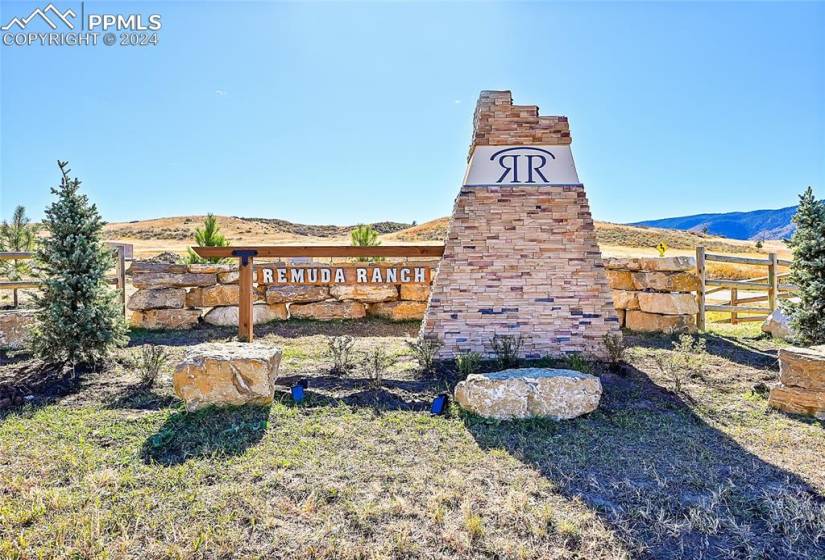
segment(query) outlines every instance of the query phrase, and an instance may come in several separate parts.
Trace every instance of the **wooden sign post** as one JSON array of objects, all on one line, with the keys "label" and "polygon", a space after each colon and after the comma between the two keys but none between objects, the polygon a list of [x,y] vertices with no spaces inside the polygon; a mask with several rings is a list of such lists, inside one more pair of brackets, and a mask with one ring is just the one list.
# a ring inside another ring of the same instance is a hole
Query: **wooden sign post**
[{"label": "wooden sign post", "polygon": [[[327,246],[314,245],[306,246],[197,247],[191,247],[201,258],[229,258],[234,257],[239,259],[239,311],[238,340],[246,342],[253,341],[254,258],[310,257],[441,257],[445,248],[441,245],[420,245],[360,247],[348,246]],[[269,270],[269,274],[263,274],[258,283],[281,284],[312,284],[321,285],[367,283],[430,283],[430,268],[426,266],[407,266],[383,264],[362,263],[358,265],[325,266],[321,267],[261,265],[261,270]],[[318,270],[314,277],[305,271]]]}]

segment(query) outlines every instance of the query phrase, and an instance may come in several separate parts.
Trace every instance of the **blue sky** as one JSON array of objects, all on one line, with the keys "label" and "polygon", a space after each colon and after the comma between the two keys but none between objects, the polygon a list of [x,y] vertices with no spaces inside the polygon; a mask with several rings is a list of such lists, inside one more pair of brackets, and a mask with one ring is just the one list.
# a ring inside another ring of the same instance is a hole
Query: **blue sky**
[{"label": "blue sky", "polygon": [[[20,203],[38,220],[59,177],[55,161],[66,158],[108,221],[203,213],[282,218],[298,222],[346,224],[377,220],[421,221],[449,214],[464,173],[474,104],[480,89],[512,89],[516,103],[539,104],[542,114],[564,114],[570,118],[574,155],[596,219],[623,222],[693,213],[788,207],[807,184],[825,196],[825,3],[358,3],[155,3],[85,2],[86,13],[160,13],[163,25],[155,47],[0,47],[0,210],[4,218]],[[2,1],[2,24],[41,4]],[[80,9],[80,2],[55,2],[56,7]]]}]

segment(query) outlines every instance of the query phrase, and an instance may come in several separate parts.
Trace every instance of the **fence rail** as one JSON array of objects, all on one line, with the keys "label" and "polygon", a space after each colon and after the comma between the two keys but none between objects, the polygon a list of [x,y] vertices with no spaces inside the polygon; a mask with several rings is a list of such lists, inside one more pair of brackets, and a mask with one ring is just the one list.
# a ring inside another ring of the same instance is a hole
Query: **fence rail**
[{"label": "fence rail", "polygon": [[[116,256],[116,261],[115,268],[116,272],[115,276],[107,279],[108,282],[116,287],[119,293],[119,299],[125,317],[126,310],[125,303],[126,284],[125,279],[125,251],[123,245],[114,245],[112,248]],[[38,289],[43,283],[35,279],[25,279],[27,280],[9,281],[0,281],[0,290],[13,290],[14,298],[14,307],[18,306],[17,294],[17,290],[24,289]],[[33,258],[33,252],[0,252],[0,261],[17,260],[27,260]]]},{"label": "fence rail", "polygon": [[[696,265],[701,287],[697,293],[697,301],[699,309],[697,316],[697,325],[700,330],[706,329],[706,312],[721,312],[730,314],[730,318],[715,322],[736,324],[740,322],[761,321],[777,308],[778,299],[789,297],[797,288],[791,283],[780,283],[780,279],[789,277],[789,272],[779,272],[779,267],[790,267],[791,261],[777,258],[776,253],[769,253],[767,259],[705,253],[705,247],[696,247]],[[767,275],[743,280],[736,280],[707,278],[707,262],[717,262],[767,267]],[[730,293],[727,304],[709,304],[706,296],[726,290]],[[766,292],[765,295],[739,297],[740,291],[751,292]],[[766,306],[751,305],[751,304],[767,302]],[[740,313],[748,314],[740,317]]]}]

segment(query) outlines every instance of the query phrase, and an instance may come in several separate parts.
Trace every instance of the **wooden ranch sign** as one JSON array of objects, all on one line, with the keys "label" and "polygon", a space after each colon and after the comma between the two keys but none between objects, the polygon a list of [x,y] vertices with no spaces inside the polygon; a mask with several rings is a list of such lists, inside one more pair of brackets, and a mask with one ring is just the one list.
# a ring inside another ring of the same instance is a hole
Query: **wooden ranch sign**
[{"label": "wooden ranch sign", "polygon": [[271,285],[303,285],[324,286],[346,284],[429,284],[431,280],[431,267],[427,265],[352,265],[330,266],[307,266],[257,265],[256,270],[256,280],[258,284]]},{"label": "wooden ranch sign", "polygon": [[[253,269],[254,258],[311,257],[441,257],[444,252],[444,245],[418,245],[396,246],[387,245],[374,247],[330,246],[265,246],[243,247],[191,247],[202,258],[239,258],[239,322],[238,339],[244,341],[253,341]],[[257,267],[259,284],[327,285],[340,284],[377,284],[381,283],[402,284],[429,283],[432,275],[430,266],[421,264],[397,265],[369,265],[365,264],[317,266],[289,266],[264,264]]]}]

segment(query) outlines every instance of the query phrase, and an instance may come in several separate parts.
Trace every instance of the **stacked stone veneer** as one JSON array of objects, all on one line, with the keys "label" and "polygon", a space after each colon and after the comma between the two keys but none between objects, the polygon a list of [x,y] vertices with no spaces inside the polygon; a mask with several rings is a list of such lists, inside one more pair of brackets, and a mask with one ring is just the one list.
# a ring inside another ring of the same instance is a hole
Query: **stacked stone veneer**
[{"label": "stacked stone veneer", "polygon": [[[201,322],[222,326],[234,326],[238,325],[239,281],[238,267],[233,265],[165,264],[138,261],[132,264],[130,271],[133,286],[138,289],[129,298],[127,308],[131,311],[130,324],[135,327],[151,329],[188,329]],[[413,285],[370,284],[366,285],[312,286],[255,286],[255,302],[253,308],[254,324],[293,318],[322,320],[353,319],[374,316],[395,320],[422,319],[429,294],[429,285]]]},{"label": "stacked stone veneer", "polygon": [[[548,186],[516,186],[462,187],[456,199],[445,245],[445,249],[421,332],[423,336],[437,337],[444,343],[439,356],[445,358],[467,350],[491,354],[489,342],[494,335],[522,335],[525,356],[585,352],[598,356],[604,355],[603,335],[619,330],[619,320],[612,304],[610,288],[605,274],[587,198],[582,185]],[[537,106],[514,106],[509,91],[483,91],[476,106],[471,157],[476,145],[565,145],[571,142],[567,117],[540,117]]]},{"label": "stacked stone veneer", "polygon": [[698,309],[695,292],[699,289],[700,281],[695,269],[695,259],[691,257],[666,257],[662,258],[608,258],[604,260],[613,300],[621,325],[630,330],[644,332],[692,332],[696,330],[696,316]]}]

